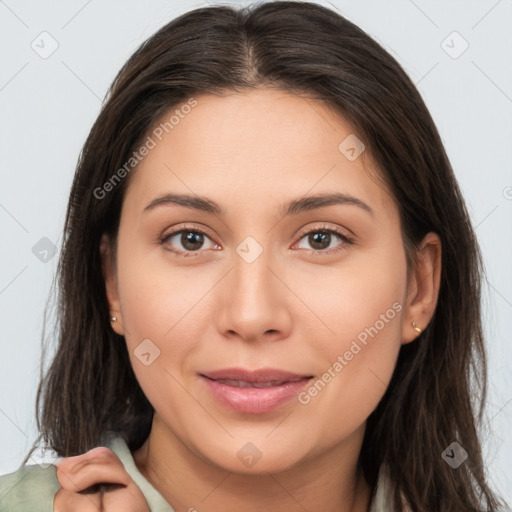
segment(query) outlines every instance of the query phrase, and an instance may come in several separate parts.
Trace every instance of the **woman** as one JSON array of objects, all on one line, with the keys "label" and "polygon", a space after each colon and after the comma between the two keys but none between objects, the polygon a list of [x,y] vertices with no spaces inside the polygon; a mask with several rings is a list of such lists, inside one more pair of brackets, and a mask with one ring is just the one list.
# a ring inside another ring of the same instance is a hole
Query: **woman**
[{"label": "woman", "polygon": [[[174,20],[145,42],[121,69],[82,151],[70,197],[60,264],[60,339],[55,358],[38,391],[38,424],[43,441],[65,459],[50,468],[26,467],[1,479],[2,510],[207,510],[457,511],[497,510],[498,499],[487,485],[477,431],[485,395],[485,360],[480,312],[481,257],[469,217],[436,128],[416,88],[395,60],[359,28],[329,9],[306,2],[273,2],[238,11],[227,7],[198,8]],[[477,370],[479,390],[470,387],[471,367]],[[471,398],[481,392],[477,405]]]}]

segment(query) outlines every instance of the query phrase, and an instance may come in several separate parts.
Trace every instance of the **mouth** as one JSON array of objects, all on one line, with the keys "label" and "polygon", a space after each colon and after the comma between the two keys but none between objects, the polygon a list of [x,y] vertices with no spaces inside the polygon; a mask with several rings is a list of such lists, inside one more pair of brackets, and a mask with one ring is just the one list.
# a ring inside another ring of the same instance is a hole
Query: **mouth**
[{"label": "mouth", "polygon": [[301,390],[313,376],[309,375],[303,375],[275,369],[249,370],[237,368],[200,373],[199,374],[208,389],[217,402],[233,411],[248,414],[260,414],[272,411],[285,403],[298,394]]}]

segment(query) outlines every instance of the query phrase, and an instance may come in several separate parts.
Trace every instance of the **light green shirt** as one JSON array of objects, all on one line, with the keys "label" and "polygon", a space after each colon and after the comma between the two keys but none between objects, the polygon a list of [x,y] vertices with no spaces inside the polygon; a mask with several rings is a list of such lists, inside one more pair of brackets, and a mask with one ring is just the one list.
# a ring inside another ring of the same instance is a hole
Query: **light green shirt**
[{"label": "light green shirt", "polygon": [[[56,468],[53,464],[48,466],[35,464],[23,466],[15,472],[0,477],[0,512],[54,512],[53,503],[54,497],[60,488],[56,475]],[[151,512],[175,512],[168,503],[140,472],[136,466],[132,455],[125,441],[121,437],[117,437],[110,442],[108,446],[118,457],[131,477],[143,493]],[[379,475],[376,493],[371,503],[370,512],[391,512],[391,487],[389,477],[382,466]]]}]

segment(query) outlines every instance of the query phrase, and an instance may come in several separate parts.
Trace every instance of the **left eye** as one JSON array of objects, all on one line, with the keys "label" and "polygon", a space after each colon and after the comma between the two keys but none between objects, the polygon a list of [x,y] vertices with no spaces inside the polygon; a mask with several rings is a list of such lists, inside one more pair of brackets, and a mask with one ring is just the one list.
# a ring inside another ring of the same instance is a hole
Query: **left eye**
[{"label": "left eye", "polygon": [[300,240],[306,239],[314,251],[329,252],[325,249],[331,249],[331,243],[336,238],[345,244],[350,244],[353,242],[347,236],[335,230],[329,229],[315,229],[304,234]]}]

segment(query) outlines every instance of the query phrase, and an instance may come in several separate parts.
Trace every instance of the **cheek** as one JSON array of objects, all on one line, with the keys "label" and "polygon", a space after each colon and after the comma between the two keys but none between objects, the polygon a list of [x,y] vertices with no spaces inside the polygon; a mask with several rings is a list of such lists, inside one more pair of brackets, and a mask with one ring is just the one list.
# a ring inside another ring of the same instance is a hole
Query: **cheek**
[{"label": "cheek", "polygon": [[315,409],[325,411],[324,417],[330,422],[334,433],[339,418],[343,418],[344,428],[351,429],[365,421],[381,399],[390,381],[401,345],[402,319],[404,308],[403,300],[406,283],[405,253],[389,250],[370,254],[366,258],[360,257],[323,279],[309,282],[308,303],[312,310],[320,312],[323,328],[319,330],[317,321],[315,336],[312,327],[308,338],[314,341],[313,359],[322,362],[323,366],[316,367],[318,378],[302,395],[302,403]]},{"label": "cheek", "polygon": [[[125,274],[119,273],[119,287],[126,342],[131,364],[137,379],[146,396],[156,410],[179,410],[186,409],[187,398],[179,384],[182,380],[181,373],[188,355],[194,348],[198,336],[197,327],[194,322],[194,306],[199,299],[199,290],[194,286],[182,287],[182,282],[175,274],[172,281],[157,271],[155,276],[147,267],[142,271],[126,267]],[[187,292],[181,294],[182,289]]]},{"label": "cheek", "polygon": [[140,338],[153,338],[163,345],[161,349],[169,347],[168,341],[175,339],[177,334],[193,325],[194,318],[201,307],[197,307],[206,291],[211,287],[208,281],[208,276],[191,267],[180,268],[169,261],[173,256],[164,254],[162,248],[154,248],[149,251],[139,250],[125,251],[124,256],[118,260],[118,271],[119,291],[124,324],[129,342],[134,343]]},{"label": "cheek", "polygon": [[[379,340],[395,340],[399,332],[403,297],[406,289],[406,264],[404,252],[387,248],[387,250],[369,251],[363,254],[359,253],[346,259],[343,264],[328,271],[320,270],[316,272],[300,272],[300,279],[295,276],[294,291],[308,307],[309,311],[296,320],[299,324],[309,317],[307,328],[317,331],[315,336],[310,333],[307,337],[314,345],[317,350],[328,354],[330,358],[349,348],[352,340],[358,339],[363,343],[378,336]],[[294,279],[290,274],[289,279]]]},{"label": "cheek", "polygon": [[149,254],[142,251],[124,249],[123,253],[119,252],[118,267],[118,284],[126,343],[132,366],[139,382],[147,397],[155,405],[165,388],[167,399],[179,403],[183,390],[178,384],[192,353],[199,349],[201,337],[205,330],[205,324],[211,316],[205,309],[208,302],[204,297],[215,283],[215,276],[192,267],[182,268],[170,264],[166,255],[158,254],[156,250]]}]

